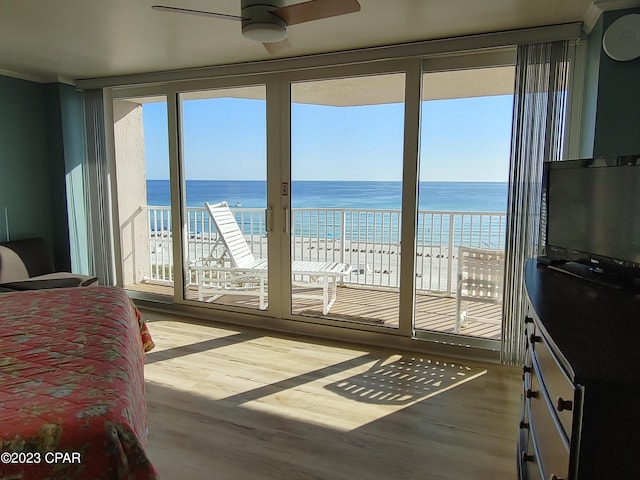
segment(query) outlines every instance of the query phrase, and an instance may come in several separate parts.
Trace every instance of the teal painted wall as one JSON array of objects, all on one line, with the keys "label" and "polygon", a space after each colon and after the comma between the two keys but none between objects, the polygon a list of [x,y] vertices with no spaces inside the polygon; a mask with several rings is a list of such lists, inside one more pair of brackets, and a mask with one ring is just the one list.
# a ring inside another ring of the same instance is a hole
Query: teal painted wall
[{"label": "teal painted wall", "polygon": [[592,30],[586,48],[584,88],[584,94],[582,108],[582,117],[579,158],[589,158],[593,157],[593,153],[595,137],[598,91],[598,86],[600,63],[602,32],[602,16]]},{"label": "teal painted wall", "polygon": [[11,239],[16,239],[34,236],[42,236],[53,246],[53,218],[51,204],[50,175],[47,151],[48,145],[44,86],[40,84],[23,80],[0,76],[0,240],[7,239],[5,208],[8,213],[9,235]]},{"label": "teal painted wall", "polygon": [[581,157],[600,156],[614,156],[640,153],[640,58],[625,62],[616,61],[608,57],[602,48],[602,38],[608,27],[621,16],[632,13],[640,13],[640,8],[604,12],[589,37],[585,75],[585,92],[583,104],[583,112],[581,145]]},{"label": "teal painted wall", "polygon": [[63,138],[63,126],[61,120],[61,112],[62,108],[60,99],[59,84],[44,84],[45,110],[47,125],[47,148],[50,177],[50,188],[52,201],[51,205],[52,217],[56,219],[52,225],[52,230],[54,259],[57,270],[66,271],[71,271],[68,221],[66,203],[59,199],[66,199],[65,172],[65,156]]},{"label": "teal painted wall", "polygon": [[72,86],[64,84],[57,84],[61,108],[60,119],[62,126],[65,172],[66,200],[66,210],[68,221],[69,250],[71,265],[71,271],[84,274],[92,274],[89,233],[90,223],[87,207],[88,199],[86,170],[87,162],[82,95]]},{"label": "teal painted wall", "polygon": [[85,149],[82,102],[81,96],[73,86],[57,83],[44,84],[47,124],[48,156],[52,202],[52,216],[56,219],[52,227],[54,257],[57,269],[63,271],[73,271],[77,273],[89,273],[88,258],[87,216],[85,194]]},{"label": "teal painted wall", "polygon": [[57,270],[89,273],[88,258],[87,213],[85,209],[85,183],[84,178],[85,156],[82,102],[81,95],[71,86],[57,83],[43,84],[12,78],[0,76],[0,240],[7,240],[7,215],[9,228],[9,238],[14,239],[41,236],[47,239],[53,254]]}]

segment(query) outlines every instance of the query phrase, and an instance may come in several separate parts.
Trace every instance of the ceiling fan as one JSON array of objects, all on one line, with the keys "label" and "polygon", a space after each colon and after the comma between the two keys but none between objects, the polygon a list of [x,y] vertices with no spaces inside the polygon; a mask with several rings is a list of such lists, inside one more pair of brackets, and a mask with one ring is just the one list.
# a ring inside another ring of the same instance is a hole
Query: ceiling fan
[{"label": "ceiling fan", "polygon": [[161,5],[155,5],[151,8],[158,11],[205,16],[227,20],[241,21],[243,37],[262,43],[271,54],[276,53],[289,45],[286,39],[288,26],[360,11],[360,3],[356,0],[310,0],[287,6],[282,6],[282,0],[241,0],[241,12],[239,16],[227,14]]}]

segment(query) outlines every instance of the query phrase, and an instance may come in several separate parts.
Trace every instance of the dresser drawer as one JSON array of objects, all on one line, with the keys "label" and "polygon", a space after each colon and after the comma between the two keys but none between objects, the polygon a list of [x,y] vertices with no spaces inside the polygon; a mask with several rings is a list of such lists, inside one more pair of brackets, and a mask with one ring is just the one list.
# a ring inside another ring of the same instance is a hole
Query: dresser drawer
[{"label": "dresser drawer", "polygon": [[527,476],[523,477],[527,480],[543,480],[537,462],[533,461],[534,462],[526,462],[524,467],[525,475]]},{"label": "dresser drawer", "polygon": [[534,319],[531,313],[531,307],[529,307],[529,312],[525,317],[524,325],[525,329],[525,334],[528,339],[531,335],[536,333],[536,328]]},{"label": "dresser drawer", "polygon": [[552,352],[544,337],[538,337],[539,340],[534,343],[533,350],[533,358],[539,367],[542,383],[547,392],[556,414],[564,429],[566,435],[569,440],[571,439],[573,416],[573,411],[575,407],[575,388],[574,383],[570,380]]},{"label": "dresser drawer", "polygon": [[[541,474],[533,444],[533,440],[531,434],[529,426],[529,414],[526,401],[522,403],[521,419],[518,445],[519,447],[518,476],[519,480],[542,480]],[[530,386],[527,381],[524,387],[529,388]]]},{"label": "dresser drawer", "polygon": [[[529,442],[532,443],[535,459],[540,466],[542,478],[549,479],[552,475],[564,479],[568,478],[569,464],[569,443],[561,427],[557,422],[553,407],[546,396],[539,378],[540,372],[534,360],[531,375],[531,388],[526,392],[528,410],[530,437]],[[531,446],[527,449],[531,452]]]}]

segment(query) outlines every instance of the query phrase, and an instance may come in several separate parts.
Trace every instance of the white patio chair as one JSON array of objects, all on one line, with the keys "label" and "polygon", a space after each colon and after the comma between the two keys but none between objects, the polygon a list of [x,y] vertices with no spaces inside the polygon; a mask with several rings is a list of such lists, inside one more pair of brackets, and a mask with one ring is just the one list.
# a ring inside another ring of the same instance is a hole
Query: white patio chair
[{"label": "white patio chair", "polygon": [[[206,264],[198,262],[188,267],[195,272],[199,300],[204,301],[204,296],[210,296],[206,301],[212,301],[226,294],[259,296],[259,309],[265,309],[267,304],[267,283],[268,263],[266,259],[256,259],[246,241],[245,237],[227,203],[223,202],[212,204],[205,202],[205,207],[209,213],[218,235],[224,246],[223,255],[214,261],[209,260]],[[293,276],[297,278],[308,278],[309,282],[300,282],[296,284],[308,287],[321,287],[322,293],[305,292],[292,294],[297,298],[318,299],[322,301],[322,312],[327,315],[337,298],[337,285],[339,280],[350,273],[351,266],[343,263],[310,261],[293,261],[291,267]]]},{"label": "white patio chair", "polygon": [[455,333],[459,333],[461,327],[465,325],[467,321],[471,320],[489,323],[501,323],[501,318],[473,316],[468,315],[468,302],[476,302],[501,305],[503,297],[504,265],[505,254],[504,250],[485,249],[459,246],[458,251],[457,310],[456,315]]}]

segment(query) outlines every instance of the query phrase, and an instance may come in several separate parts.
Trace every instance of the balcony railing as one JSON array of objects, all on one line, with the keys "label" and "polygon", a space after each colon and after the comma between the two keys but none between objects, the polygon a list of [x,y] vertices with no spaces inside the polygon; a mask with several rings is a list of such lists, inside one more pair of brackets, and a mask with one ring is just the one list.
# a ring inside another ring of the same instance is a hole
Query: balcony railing
[{"label": "balcony railing", "polygon": [[[399,286],[402,246],[400,241],[401,213],[397,210],[327,209],[300,208],[292,210],[292,260],[340,261],[352,265],[352,273],[344,279],[344,283],[372,287],[388,287],[395,288]],[[418,211],[416,241],[416,290],[451,295],[455,290],[457,247],[461,245],[485,248],[504,249],[507,214],[498,212],[466,212]],[[150,258],[148,281],[173,282],[173,264],[170,207],[144,207],[148,217]],[[210,256],[218,256],[222,253],[220,244],[216,253],[211,250],[216,246],[217,234],[205,208],[186,208],[188,229],[187,248],[188,260],[199,260]],[[233,212],[255,257],[267,258],[267,241],[263,209],[233,208]]]}]

